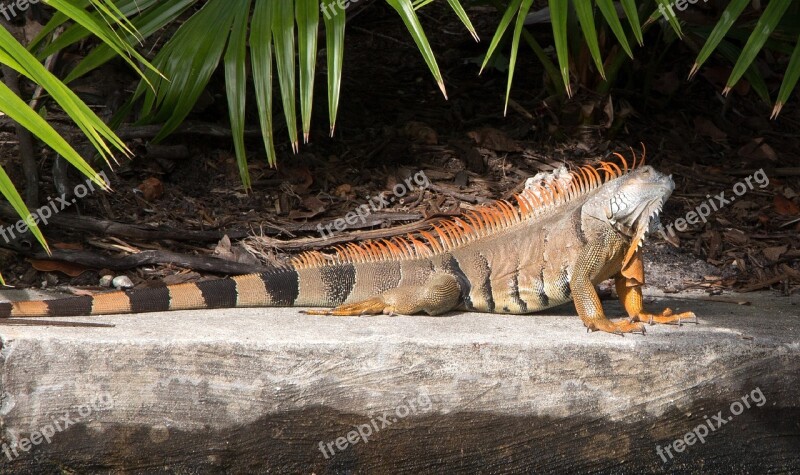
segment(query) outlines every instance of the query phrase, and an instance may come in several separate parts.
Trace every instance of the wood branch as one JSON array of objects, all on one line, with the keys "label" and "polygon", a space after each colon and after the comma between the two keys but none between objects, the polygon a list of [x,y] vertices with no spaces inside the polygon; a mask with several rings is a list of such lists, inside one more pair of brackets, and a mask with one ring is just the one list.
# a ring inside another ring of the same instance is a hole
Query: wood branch
[{"label": "wood branch", "polygon": [[764,280],[740,289],[738,292],[745,293],[761,289],[783,281],[787,280],[789,276],[785,273],[783,273],[768,279]]},{"label": "wood branch", "polygon": [[428,219],[404,225],[366,231],[343,233],[335,233],[329,237],[294,239],[290,241],[281,240],[263,236],[252,237],[249,241],[252,247],[261,247],[275,249],[287,252],[294,252],[326,248],[336,245],[373,239],[389,238],[395,236],[430,228],[430,223],[436,221]]},{"label": "wood branch", "polygon": [[[221,138],[228,138],[232,137],[231,129],[213,124],[193,121],[187,121],[178,127],[171,135],[200,135],[208,137]],[[115,132],[122,140],[140,139],[151,139],[157,135],[162,129],[164,125],[158,124],[153,125],[148,125],[138,126],[130,125],[121,127]],[[262,137],[260,128],[256,128],[250,127],[245,129],[244,133],[245,137],[256,138]]]},{"label": "wood branch", "polygon": [[174,265],[189,269],[224,274],[243,274],[266,271],[273,268],[229,261],[213,257],[195,256],[163,251],[151,250],[125,256],[109,256],[87,251],[77,251],[53,249],[51,256],[43,251],[28,254],[31,258],[46,260],[55,260],[78,264],[97,269],[103,268],[118,271],[126,270],[145,265]]},{"label": "wood branch", "polygon": [[167,145],[155,144],[149,143],[146,148],[148,157],[153,158],[164,158],[173,160],[189,158],[191,157],[189,149],[186,145],[181,144],[175,145]]},{"label": "wood branch", "polygon": [[437,192],[454,198],[461,201],[465,201],[474,204],[480,204],[492,202],[493,200],[477,196],[456,192],[435,184],[430,184],[429,187],[432,190]]},{"label": "wood branch", "polygon": [[[49,224],[71,230],[116,236],[124,238],[144,240],[165,240],[211,242],[217,241],[227,234],[232,239],[238,239],[246,237],[249,233],[245,230],[211,231],[205,231],[178,229],[167,227],[155,228],[143,225],[131,225],[84,216],[78,216],[71,214],[61,214],[52,216],[49,220]],[[18,220],[19,216],[9,204],[0,203],[0,216],[10,220]],[[271,228],[267,230],[276,233],[281,231],[277,229]]]},{"label": "wood branch", "polygon": [[[71,230],[95,233],[101,235],[109,235],[123,238],[149,241],[162,240],[209,242],[217,241],[227,234],[230,239],[242,239],[252,234],[247,230],[221,230],[207,231],[178,229],[164,226],[158,228],[142,225],[132,225],[84,216],[78,216],[70,214],[53,215],[49,220],[49,224]],[[355,229],[377,226],[390,222],[407,221],[418,221],[424,217],[418,213],[376,212],[367,217],[364,223],[359,222],[349,227]],[[277,226],[267,226],[260,228],[265,235],[274,235],[299,232],[317,232],[320,225],[324,227],[333,221],[322,223],[288,223]],[[10,220],[18,220],[19,216],[11,206],[0,202],[0,217]],[[386,230],[377,230],[383,238]],[[355,240],[351,238],[346,241]]]},{"label": "wood branch", "polygon": [[[763,170],[768,176],[780,177],[787,176],[800,176],[800,167],[785,167],[781,168],[778,168]],[[723,170],[724,174],[736,176],[750,176],[757,172],[757,169],[746,169],[744,170]]]}]

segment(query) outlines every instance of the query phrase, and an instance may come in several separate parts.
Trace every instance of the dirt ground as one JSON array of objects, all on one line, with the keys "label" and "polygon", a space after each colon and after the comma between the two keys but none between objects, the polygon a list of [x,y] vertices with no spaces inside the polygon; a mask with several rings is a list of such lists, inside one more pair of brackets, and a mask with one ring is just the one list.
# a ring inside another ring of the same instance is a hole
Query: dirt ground
[{"label": "dirt ground", "polygon": [[[209,267],[171,264],[158,257],[142,266],[116,269],[101,265],[142,251],[169,252],[201,258],[219,257],[247,266],[262,265],[248,250],[265,260],[279,259],[296,252],[332,243],[318,232],[381,193],[388,196],[407,178],[424,171],[431,187],[409,189],[366,222],[336,235],[343,241],[390,233],[386,228],[408,229],[425,218],[458,214],[491,199],[510,198],[529,176],[558,167],[596,163],[617,151],[629,158],[646,148],[648,164],[673,176],[677,187],[660,218],[666,226],[700,207],[721,204],[704,223],[691,224],[668,240],[653,235],[645,248],[649,283],[667,292],[701,288],[714,295],[728,289],[749,290],[776,288],[787,294],[800,289],[800,114],[795,97],[775,121],[768,120],[769,110],[744,83],[726,99],[719,94],[727,65],[710,63],[694,81],[685,82],[689,54],[671,54],[676,62],[661,64],[659,77],[644,79],[639,76],[653,52],[637,50],[637,62],[623,72],[622,89],[613,89],[610,100],[583,89],[564,103],[546,93],[542,70],[529,50],[520,55],[507,116],[502,115],[507,72],[491,68],[478,76],[478,65],[497,20],[489,9],[472,16],[483,41],[476,46],[454,15],[429,9],[421,15],[446,81],[448,100],[443,98],[403,25],[385,4],[374,2],[349,19],[341,103],[334,138],[328,137],[324,60],[320,63],[311,141],[292,154],[281,111],[275,111],[278,169],[268,167],[258,134],[248,134],[247,142],[253,191],[243,191],[229,138],[208,133],[208,126],[224,135],[227,119],[223,77],[217,74],[189,120],[190,126],[157,145],[130,130],[124,136],[137,155],[109,172],[114,193],[93,193],[58,214],[62,217],[84,218],[170,231],[167,238],[149,239],[128,229],[96,225],[93,233],[68,221],[43,227],[51,245],[64,253],[81,251],[99,259],[66,264],[12,248],[2,249],[2,274],[8,284],[20,287],[97,286],[102,275],[127,275],[136,285],[161,280],[171,283],[201,278]],[[132,90],[135,79],[122,63],[113,62],[75,84],[78,93],[103,116],[119,104],[119,90]],[[0,161],[20,189],[24,187],[12,125],[0,121]],[[40,148],[41,197],[56,196],[52,152]],[[248,108],[249,127],[258,128],[255,106]],[[55,109],[48,117],[67,128]],[[731,200],[724,204],[716,198],[722,191]],[[73,175],[70,190],[84,179]],[[5,215],[3,226],[13,225],[14,219]],[[769,85],[779,84],[780,77],[772,75]]]}]

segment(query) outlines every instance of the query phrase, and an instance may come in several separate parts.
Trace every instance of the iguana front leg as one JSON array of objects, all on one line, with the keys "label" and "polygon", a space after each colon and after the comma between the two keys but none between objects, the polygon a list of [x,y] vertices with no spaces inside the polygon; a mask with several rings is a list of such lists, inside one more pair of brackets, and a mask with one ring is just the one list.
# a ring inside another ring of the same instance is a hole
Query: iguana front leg
[{"label": "iguana front leg", "polygon": [[600,299],[594,287],[594,280],[605,275],[608,267],[613,265],[614,258],[618,260],[619,251],[613,247],[620,247],[608,236],[604,236],[587,244],[578,256],[570,281],[570,290],[578,314],[589,331],[603,331],[616,334],[633,333],[645,333],[644,324],[626,319],[612,322],[605,316]]},{"label": "iguana front leg", "polygon": [[615,285],[618,297],[632,321],[646,322],[650,324],[660,323],[665,324],[680,323],[684,320],[694,319],[693,323],[697,323],[696,315],[692,312],[685,312],[676,314],[669,308],[664,309],[660,314],[653,314],[644,311],[641,287],[644,281],[643,263],[641,259],[641,251],[637,251],[625,269],[615,276]]},{"label": "iguana front leg", "polygon": [[398,287],[366,300],[341,305],[332,309],[324,310],[308,310],[303,312],[312,315],[326,315],[343,316],[389,314],[399,314],[410,315],[424,312],[430,315],[438,315],[454,309],[461,301],[461,291],[456,278],[449,274],[439,273],[433,275],[424,285],[407,285]]}]

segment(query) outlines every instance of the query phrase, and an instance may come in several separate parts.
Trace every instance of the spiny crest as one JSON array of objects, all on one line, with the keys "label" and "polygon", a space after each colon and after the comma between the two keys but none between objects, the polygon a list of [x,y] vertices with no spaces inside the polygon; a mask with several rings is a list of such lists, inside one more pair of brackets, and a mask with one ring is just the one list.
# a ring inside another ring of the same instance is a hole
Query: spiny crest
[{"label": "spiny crest", "polygon": [[569,172],[568,182],[562,185],[557,179],[545,184],[536,184],[515,195],[516,207],[504,199],[466,212],[464,220],[458,217],[433,223],[430,230],[389,238],[334,246],[336,253],[328,254],[317,251],[305,252],[293,258],[290,263],[297,269],[340,264],[390,261],[431,257],[548,212],[555,207],[580,197],[598,188],[607,182],[622,176],[645,164],[645,150],[638,164],[633,152],[633,163],[630,169],[624,157],[618,153],[613,154],[620,160],[622,167],[612,162],[601,161],[597,167],[587,165]]}]

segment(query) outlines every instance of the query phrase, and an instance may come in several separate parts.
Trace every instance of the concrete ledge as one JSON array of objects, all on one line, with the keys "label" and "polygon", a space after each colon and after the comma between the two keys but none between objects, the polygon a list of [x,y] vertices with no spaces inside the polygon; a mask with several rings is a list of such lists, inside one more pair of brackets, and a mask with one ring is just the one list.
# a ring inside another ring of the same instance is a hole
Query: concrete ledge
[{"label": "concrete ledge", "polygon": [[[783,297],[765,293],[742,296],[751,306],[696,300],[691,296],[659,298],[652,306],[695,310],[702,318],[699,325],[649,327],[647,337],[587,334],[570,304],[546,315],[520,316],[457,314],[441,317],[313,317],[298,314],[296,309],[247,309],[71,319],[75,321],[117,324],[114,328],[0,326],[1,435],[0,472],[41,473],[131,471],[135,473],[172,472],[384,473],[579,471],[610,470],[617,472],[658,471],[751,472],[800,470],[800,307]],[[687,447],[672,442],[701,425],[716,424],[714,415],[727,421]],[[609,315],[622,314],[617,303],[604,302]]]}]

